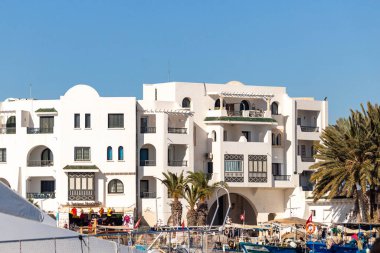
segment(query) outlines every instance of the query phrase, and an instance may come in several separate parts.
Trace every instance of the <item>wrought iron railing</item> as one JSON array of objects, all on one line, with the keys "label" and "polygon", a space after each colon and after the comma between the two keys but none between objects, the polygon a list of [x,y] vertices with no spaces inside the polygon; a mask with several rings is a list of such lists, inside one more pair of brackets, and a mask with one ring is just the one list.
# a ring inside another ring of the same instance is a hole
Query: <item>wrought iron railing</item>
[{"label": "wrought iron railing", "polygon": [[267,172],[249,172],[248,175],[248,181],[251,182],[263,183],[267,182],[267,178],[268,178]]},{"label": "wrought iron railing", "polygon": [[54,165],[54,161],[52,160],[28,160],[27,162],[27,166],[30,167],[49,167]]},{"label": "wrought iron railing", "polygon": [[224,175],[224,181],[227,182],[244,182],[244,173],[242,172],[225,172]]},{"label": "wrought iron railing", "polygon": [[292,176],[289,175],[273,175],[274,180],[279,181],[290,181],[290,177]]},{"label": "wrought iron railing", "polygon": [[315,158],[313,157],[311,157],[301,156],[301,161],[304,162],[315,162]]},{"label": "wrought iron railing", "polygon": [[27,134],[38,134],[53,133],[53,128],[32,128],[28,127],[27,130]]},{"label": "wrought iron railing", "polygon": [[140,198],[156,198],[156,192],[140,192]]},{"label": "wrought iron railing", "polygon": [[15,134],[16,132],[16,128],[14,127],[9,127],[7,128],[0,128],[0,134]]},{"label": "wrought iron railing", "polygon": [[68,193],[68,200],[73,201],[87,201],[91,200],[91,201],[95,200],[95,194],[94,190],[69,190]]},{"label": "wrought iron railing", "polygon": [[319,127],[311,126],[299,126],[301,127],[301,131],[304,132],[319,132]]},{"label": "wrought iron railing", "polygon": [[187,134],[187,128],[175,128],[169,127],[168,129],[168,133],[181,134]]},{"label": "wrought iron railing", "polygon": [[140,133],[156,133],[156,127],[141,127],[140,129]]},{"label": "wrought iron railing", "polygon": [[156,166],[156,160],[140,160],[140,166]]},{"label": "wrought iron railing", "polygon": [[182,167],[186,167],[187,165],[187,161],[185,160],[172,160],[168,161],[168,166]]},{"label": "wrought iron railing", "polygon": [[55,192],[45,192],[43,193],[27,193],[26,196],[29,200],[31,198],[34,199],[54,199],[55,197]]}]

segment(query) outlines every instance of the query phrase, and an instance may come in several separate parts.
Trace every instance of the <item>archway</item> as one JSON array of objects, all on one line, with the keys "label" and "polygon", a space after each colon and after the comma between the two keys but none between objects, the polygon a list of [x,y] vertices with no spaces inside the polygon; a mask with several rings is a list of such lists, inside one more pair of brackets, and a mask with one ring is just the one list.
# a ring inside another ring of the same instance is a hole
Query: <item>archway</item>
[{"label": "archway", "polygon": [[10,185],[8,181],[4,178],[0,178],[0,182],[4,183],[4,184],[10,188]]},{"label": "archway", "polygon": [[[239,216],[245,212],[245,224],[250,225],[257,225],[257,213],[255,209],[247,199],[243,196],[239,194],[235,193],[230,193],[231,204],[231,208],[229,214],[229,219],[230,217],[233,223],[242,223]],[[228,199],[226,194],[219,198],[219,209],[216,215],[213,225],[222,225],[226,212],[228,208]],[[210,207],[207,219],[207,224],[210,224],[214,215],[217,203],[216,204],[216,200]]]},{"label": "archway", "polygon": [[248,101],[244,100],[242,100],[240,104],[240,111],[247,110],[249,110],[249,105]]}]

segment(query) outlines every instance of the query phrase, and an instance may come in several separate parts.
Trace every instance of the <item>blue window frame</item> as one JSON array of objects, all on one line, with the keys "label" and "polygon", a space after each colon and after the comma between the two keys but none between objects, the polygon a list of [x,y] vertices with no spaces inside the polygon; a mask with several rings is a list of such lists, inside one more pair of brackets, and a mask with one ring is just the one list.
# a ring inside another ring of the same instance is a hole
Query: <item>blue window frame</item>
[{"label": "blue window frame", "polygon": [[124,160],[124,150],[122,146],[119,146],[118,151],[118,160]]},{"label": "blue window frame", "polygon": [[108,146],[107,149],[107,160],[112,160],[112,147]]}]

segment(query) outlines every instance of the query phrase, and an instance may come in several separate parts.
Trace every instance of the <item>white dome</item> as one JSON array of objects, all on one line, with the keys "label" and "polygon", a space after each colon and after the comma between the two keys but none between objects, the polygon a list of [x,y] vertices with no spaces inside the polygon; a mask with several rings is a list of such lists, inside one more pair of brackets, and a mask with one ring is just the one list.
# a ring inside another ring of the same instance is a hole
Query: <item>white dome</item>
[{"label": "white dome", "polygon": [[231,82],[227,82],[226,85],[240,86],[244,86],[245,84],[241,82],[237,81],[229,81]]},{"label": "white dome", "polygon": [[64,96],[67,97],[85,97],[83,96],[90,97],[99,97],[99,95],[97,91],[95,89],[88,85],[84,84],[79,84],[74,86],[67,91]]}]

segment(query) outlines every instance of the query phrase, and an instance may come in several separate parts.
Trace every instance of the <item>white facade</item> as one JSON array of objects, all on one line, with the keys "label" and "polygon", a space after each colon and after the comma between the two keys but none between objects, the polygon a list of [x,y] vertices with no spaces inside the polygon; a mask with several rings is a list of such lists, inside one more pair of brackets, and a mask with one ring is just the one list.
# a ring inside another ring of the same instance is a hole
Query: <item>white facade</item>
[{"label": "white facade", "polygon": [[[213,182],[226,181],[230,187],[232,206],[230,216],[234,222],[239,222],[239,215],[246,211],[246,223],[253,224],[273,218],[292,216],[308,217],[310,209],[306,202],[312,188],[308,180],[311,174],[309,166],[313,164],[313,144],[318,141],[321,130],[327,126],[328,101],[318,101],[311,98],[290,98],[283,87],[248,86],[238,82],[223,84],[189,83],[172,82],[143,85],[143,99],[138,101],[134,98],[117,97],[110,98],[100,97],[94,89],[85,85],[74,86],[58,100],[7,100],[0,104],[1,122],[0,149],[6,149],[6,161],[0,162],[0,179],[7,182],[24,196],[29,196],[39,200],[44,209],[52,211],[79,203],[90,203],[100,206],[124,210],[137,207],[138,215],[143,215],[150,224],[158,223],[167,224],[170,214],[170,207],[166,189],[157,178],[162,178],[162,172],[201,171],[208,173]],[[41,187],[49,189],[49,185],[40,181],[55,181],[54,198],[46,198],[48,194],[41,194]],[[212,211],[216,199],[209,199],[209,207]],[[81,185],[82,179],[87,188],[80,189],[75,185]],[[119,147],[123,147],[123,157],[119,157]],[[183,216],[187,213],[185,201]]]}]

